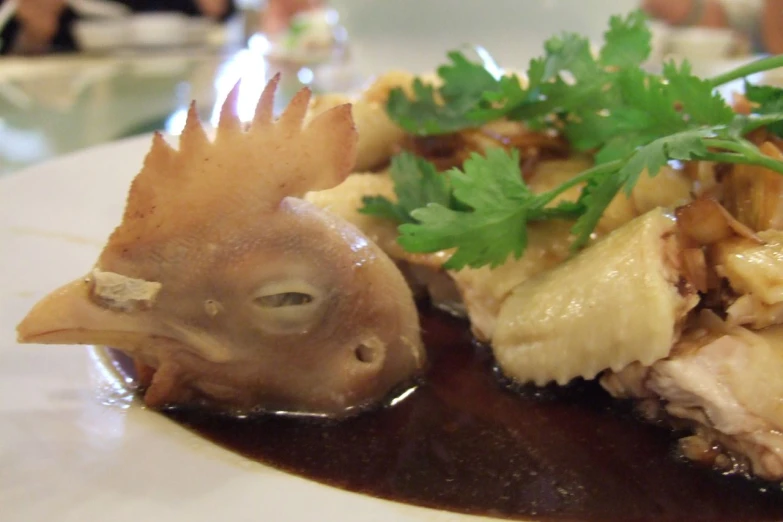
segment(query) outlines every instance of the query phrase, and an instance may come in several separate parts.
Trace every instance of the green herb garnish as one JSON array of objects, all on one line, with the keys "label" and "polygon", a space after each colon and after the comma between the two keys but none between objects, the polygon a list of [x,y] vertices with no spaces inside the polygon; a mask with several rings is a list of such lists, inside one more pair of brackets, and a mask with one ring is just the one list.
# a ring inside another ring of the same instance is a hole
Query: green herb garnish
[{"label": "green herb garnish", "polygon": [[[767,115],[783,113],[783,89],[777,87],[753,85],[745,81],[745,95],[748,100],[758,105],[753,111],[757,114]],[[783,138],[783,122],[767,124],[766,128],[778,136]]]},{"label": "green herb garnish", "polygon": [[[546,41],[544,56],[531,61],[526,74],[528,80],[526,85],[516,76],[495,77],[486,70],[483,63],[470,61],[462,53],[455,51],[448,54],[451,63],[437,69],[442,85],[437,89],[418,80],[414,83],[414,98],[408,98],[402,89],[396,89],[391,92],[387,106],[390,117],[409,133],[421,135],[442,134],[479,126],[503,116],[519,120],[528,120],[558,112],[571,112],[586,105],[597,107],[606,107],[604,86],[611,83],[615,70],[636,66],[646,59],[650,52],[650,35],[644,15],[640,12],[633,12],[625,18],[613,16],[598,58],[593,57],[589,40],[580,35],[568,33]],[[567,71],[568,79],[562,76]]]},{"label": "green herb garnish", "polygon": [[363,213],[395,221],[399,223],[414,223],[417,221],[411,215],[414,210],[422,208],[429,204],[452,206],[452,195],[449,182],[446,177],[439,174],[433,165],[424,159],[407,152],[402,152],[391,159],[390,174],[393,182],[397,201],[393,202],[382,196],[371,196],[363,198],[363,207],[359,210]]},{"label": "green herb garnish", "polygon": [[[735,114],[725,100],[714,92],[716,87],[751,74],[783,66],[783,56],[761,59],[709,80],[695,76],[688,64],[667,63],[660,74],[647,73],[640,67],[650,52],[650,35],[644,15],[636,11],[626,17],[612,17],[602,48],[594,57],[587,39],[570,33],[546,41],[544,56],[530,61],[525,84],[515,76],[493,77],[480,62],[473,62],[457,51],[449,54],[450,63],[437,70],[443,85],[436,88],[418,81],[409,100],[401,89],[392,92],[386,109],[390,117],[409,132],[420,135],[444,134],[478,126],[500,118],[522,121],[535,128],[554,129],[567,138],[574,150],[595,152],[596,166],[544,194],[533,194],[521,178],[517,151],[489,150],[485,156],[474,154],[462,167],[440,175],[424,160],[405,157],[394,161],[392,172],[399,201],[395,204],[379,197],[366,198],[363,212],[401,222],[399,243],[410,253],[456,249],[446,268],[497,266],[511,255],[520,257],[527,246],[527,223],[553,219],[574,219],[575,249],[585,246],[608,205],[621,190],[629,194],[643,173],[654,177],[670,160],[703,160],[761,165],[783,174],[783,163],[766,156],[743,136],[762,126],[783,136],[783,88],[747,86],[747,96],[757,107],[751,116]],[[584,187],[578,201],[551,206],[556,196],[577,185]]]},{"label": "green herb garnish", "polygon": [[424,207],[412,211],[411,215],[417,223],[404,224],[399,228],[402,234],[398,242],[409,252],[429,252],[459,247],[444,266],[457,269],[467,265],[474,266],[490,265],[494,267],[503,263],[510,253],[520,257],[527,245],[527,226],[529,222],[558,218],[574,218],[582,211],[581,205],[566,201],[554,207],[548,206],[560,192],[553,191],[535,195],[523,181],[519,165],[519,153],[515,150],[510,153],[498,148],[488,150],[485,157],[475,153],[464,163],[462,170],[454,168],[441,176],[449,179],[455,202],[450,208],[442,203],[430,203]]}]

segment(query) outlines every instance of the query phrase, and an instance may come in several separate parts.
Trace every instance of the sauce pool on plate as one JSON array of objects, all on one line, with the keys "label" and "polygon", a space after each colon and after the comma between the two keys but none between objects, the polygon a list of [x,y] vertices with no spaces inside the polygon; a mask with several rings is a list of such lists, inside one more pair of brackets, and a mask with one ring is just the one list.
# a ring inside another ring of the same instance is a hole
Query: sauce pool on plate
[{"label": "sauce pool on plate", "polygon": [[400,502],[458,512],[524,520],[613,521],[783,521],[783,491],[778,484],[764,483],[701,468],[677,457],[674,452],[676,436],[667,429],[642,422],[631,413],[628,405],[611,399],[595,382],[580,382],[564,387],[508,389],[495,375],[490,350],[472,342],[466,323],[423,309],[422,326],[431,364],[423,384],[399,404],[338,422],[279,416],[237,418],[187,409],[172,409],[163,414],[208,439],[248,458],[329,485]]}]

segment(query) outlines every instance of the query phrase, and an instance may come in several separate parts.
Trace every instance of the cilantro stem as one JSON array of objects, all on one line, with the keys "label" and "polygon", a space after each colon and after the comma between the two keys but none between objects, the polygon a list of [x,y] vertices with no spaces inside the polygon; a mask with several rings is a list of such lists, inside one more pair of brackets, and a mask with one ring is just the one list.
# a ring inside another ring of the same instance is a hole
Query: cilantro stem
[{"label": "cilantro stem", "polygon": [[755,157],[759,155],[759,153],[755,146],[751,144],[745,144],[738,141],[718,139],[711,139],[709,138],[704,140],[705,145],[730,151]]},{"label": "cilantro stem", "polygon": [[727,162],[744,163],[763,166],[779,173],[783,174],[783,162],[774,159],[760,152],[758,148],[751,142],[744,140],[737,141],[717,139],[704,139],[706,145],[719,148],[730,151],[737,154],[715,153],[708,153],[712,155],[719,154],[723,154],[728,157],[735,157],[740,158],[744,161],[733,161],[726,159]]},{"label": "cilantro stem", "polygon": [[598,178],[606,174],[609,174],[618,170],[623,166],[625,160],[616,160],[598,165],[582,172],[576,176],[566,181],[557,187],[540,195],[539,198],[539,208],[543,207],[552,202],[555,198],[573,187],[585,182],[592,178]]},{"label": "cilantro stem", "polygon": [[783,175],[783,162],[775,160],[762,154],[751,156],[745,154],[735,153],[717,153],[709,152],[701,157],[701,159],[718,162],[727,163],[756,165],[764,167]]},{"label": "cilantro stem", "polygon": [[744,135],[765,126],[783,121],[783,113],[773,113],[771,114],[754,114],[743,118],[744,124],[742,127],[742,134]]},{"label": "cilantro stem", "polygon": [[746,77],[752,74],[762,72],[783,66],[783,55],[777,55],[760,59],[738,67],[732,70],[714,77],[709,80],[710,85],[714,88],[732,81]]}]

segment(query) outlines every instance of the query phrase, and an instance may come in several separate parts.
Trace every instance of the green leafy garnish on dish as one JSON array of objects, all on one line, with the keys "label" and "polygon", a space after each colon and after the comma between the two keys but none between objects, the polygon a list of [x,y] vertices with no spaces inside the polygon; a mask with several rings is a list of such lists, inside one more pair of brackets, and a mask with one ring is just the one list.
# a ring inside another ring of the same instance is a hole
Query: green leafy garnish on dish
[{"label": "green leafy garnish on dish", "polygon": [[528,222],[559,218],[572,218],[578,216],[582,209],[580,204],[563,202],[556,206],[549,206],[558,193],[552,192],[534,194],[522,179],[517,151],[508,152],[501,148],[488,150],[485,157],[475,153],[465,162],[462,169],[453,169],[445,174],[453,188],[453,196],[460,208],[450,208],[441,203],[432,202],[410,213],[417,223],[404,224],[400,228],[400,244],[409,252],[429,252],[457,247],[457,251],[445,264],[445,268],[460,268],[464,266],[501,265],[510,254],[521,256],[527,245],[527,226]]},{"label": "green leafy garnish on dish", "polygon": [[402,152],[391,159],[390,174],[394,184],[397,201],[393,202],[382,196],[363,197],[363,206],[360,211],[367,214],[393,220],[399,223],[417,223],[416,219],[411,215],[413,211],[429,204],[450,205],[452,200],[451,188],[447,178],[439,174],[431,163],[408,152]]},{"label": "green leafy garnish on dish", "polygon": [[[392,91],[387,104],[388,116],[410,134],[421,136],[448,134],[475,128],[499,119],[524,122],[529,128],[555,132],[566,138],[573,151],[592,153],[596,165],[545,193],[534,194],[525,183],[518,154],[500,149],[473,155],[462,167],[438,175],[425,159],[404,157],[393,162],[392,175],[398,200],[395,204],[381,196],[366,198],[362,212],[401,223],[399,242],[409,252],[431,252],[455,249],[446,267],[452,269],[502,264],[509,256],[520,257],[526,249],[526,227],[531,222],[558,219],[573,220],[574,250],[586,246],[606,208],[620,191],[630,194],[642,175],[655,176],[668,162],[702,160],[763,166],[783,175],[783,163],[765,155],[745,136],[762,126],[777,135],[783,135],[783,88],[746,84],[746,95],[753,108],[751,114],[737,114],[715,88],[750,75],[783,66],[783,56],[764,58],[708,80],[694,75],[689,64],[666,63],[659,74],[641,68],[650,53],[651,36],[642,12],[612,17],[601,48],[594,53],[587,38],[574,34],[564,34],[546,41],[543,56],[530,61],[525,81],[515,75],[492,75],[481,61],[472,61],[457,50],[448,54],[449,63],[437,69],[439,84],[435,86],[416,79],[411,98],[401,88]],[[559,195],[578,185],[582,192],[577,201],[551,205]]]}]

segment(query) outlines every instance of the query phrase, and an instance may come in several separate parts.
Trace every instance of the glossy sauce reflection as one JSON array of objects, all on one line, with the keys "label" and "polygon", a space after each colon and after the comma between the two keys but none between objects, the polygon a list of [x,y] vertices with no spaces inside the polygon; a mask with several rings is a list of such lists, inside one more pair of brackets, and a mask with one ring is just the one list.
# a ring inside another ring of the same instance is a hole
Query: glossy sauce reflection
[{"label": "glossy sauce reflection", "polygon": [[239,419],[182,410],[169,411],[166,415],[215,442],[249,458],[332,486],[407,503],[467,513],[519,519],[599,521],[783,521],[783,494],[779,486],[762,485],[739,477],[726,477],[675,458],[672,452],[675,438],[665,429],[634,420],[627,407],[612,400],[593,383],[581,383],[563,388],[507,390],[493,374],[489,350],[473,345],[465,324],[436,313],[423,312],[423,327],[432,365],[424,385],[395,407],[361,415],[339,423],[276,417]]}]

